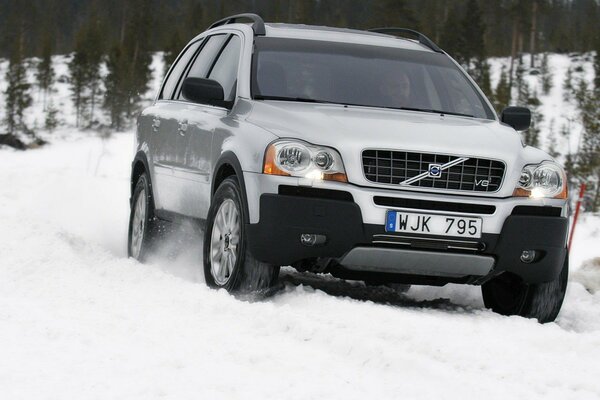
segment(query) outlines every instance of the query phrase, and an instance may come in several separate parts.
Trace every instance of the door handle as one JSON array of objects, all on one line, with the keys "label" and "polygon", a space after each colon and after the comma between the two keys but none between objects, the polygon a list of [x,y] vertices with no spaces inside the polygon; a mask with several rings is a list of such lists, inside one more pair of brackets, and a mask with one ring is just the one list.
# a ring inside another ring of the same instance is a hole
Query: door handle
[{"label": "door handle", "polygon": [[158,128],[160,127],[161,121],[158,117],[154,117],[153,121],[152,126],[154,132],[158,132]]},{"label": "door handle", "polygon": [[182,136],[184,136],[188,128],[188,121],[186,120],[182,121],[180,121],[178,125],[178,133]]}]

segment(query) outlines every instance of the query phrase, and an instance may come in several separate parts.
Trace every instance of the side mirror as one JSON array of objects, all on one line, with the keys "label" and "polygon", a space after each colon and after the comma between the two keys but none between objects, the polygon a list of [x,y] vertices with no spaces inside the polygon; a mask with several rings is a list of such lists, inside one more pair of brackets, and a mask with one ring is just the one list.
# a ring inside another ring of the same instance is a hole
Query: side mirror
[{"label": "side mirror", "polygon": [[529,109],[524,107],[507,107],[502,111],[501,116],[501,122],[502,122],[512,127],[517,131],[524,131],[530,127],[531,119],[531,113]]},{"label": "side mirror", "polygon": [[185,99],[195,103],[206,104],[224,107],[229,107],[231,102],[224,101],[224,90],[220,83],[214,80],[190,77],[184,80],[182,87],[182,94]]}]

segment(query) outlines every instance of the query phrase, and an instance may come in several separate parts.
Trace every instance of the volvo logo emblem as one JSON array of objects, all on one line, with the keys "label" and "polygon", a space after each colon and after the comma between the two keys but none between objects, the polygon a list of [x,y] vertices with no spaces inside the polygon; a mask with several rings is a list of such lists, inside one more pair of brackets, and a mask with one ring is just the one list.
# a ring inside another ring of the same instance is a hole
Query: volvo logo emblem
[{"label": "volvo logo emblem", "polygon": [[444,164],[429,164],[427,170],[423,172],[418,175],[408,179],[400,183],[400,185],[410,185],[416,182],[426,178],[440,178],[443,171],[460,164],[470,159],[465,157],[460,157],[448,162]]},{"label": "volvo logo emblem", "polygon": [[437,178],[441,177],[442,173],[442,165],[438,164],[429,164],[428,169],[428,177],[433,178]]}]

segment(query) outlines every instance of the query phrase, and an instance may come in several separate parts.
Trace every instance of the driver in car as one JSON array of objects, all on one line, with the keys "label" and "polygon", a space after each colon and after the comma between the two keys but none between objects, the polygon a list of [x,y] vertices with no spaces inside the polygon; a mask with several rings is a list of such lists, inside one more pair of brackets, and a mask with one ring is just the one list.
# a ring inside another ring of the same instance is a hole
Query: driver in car
[{"label": "driver in car", "polygon": [[384,79],[380,89],[380,91],[388,106],[396,108],[408,107],[410,104],[411,84],[408,75],[403,70],[397,69],[388,74],[388,79]]}]

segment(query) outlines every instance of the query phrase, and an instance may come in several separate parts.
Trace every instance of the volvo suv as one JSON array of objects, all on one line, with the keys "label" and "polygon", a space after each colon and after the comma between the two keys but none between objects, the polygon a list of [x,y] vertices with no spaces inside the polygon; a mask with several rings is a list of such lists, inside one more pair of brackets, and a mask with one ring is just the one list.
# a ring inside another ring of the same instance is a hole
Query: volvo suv
[{"label": "volvo suv", "polygon": [[566,291],[568,268],[567,184],[564,170],[546,153],[523,143],[519,131],[528,129],[531,115],[526,108],[508,107],[498,117],[489,101],[461,66],[422,33],[399,28],[381,28],[368,31],[285,24],[267,24],[256,14],[241,14],[219,21],[189,42],[170,69],[153,103],[138,118],[131,182],[131,210],[128,251],[136,259],[144,261],[161,238],[162,221],[196,220],[203,228],[203,268],[207,285],[233,292],[268,292],[277,281],[280,265],[373,284],[442,285],[449,283],[480,285],[485,306],[501,314],[535,318],[544,323],[556,319]]}]

